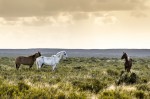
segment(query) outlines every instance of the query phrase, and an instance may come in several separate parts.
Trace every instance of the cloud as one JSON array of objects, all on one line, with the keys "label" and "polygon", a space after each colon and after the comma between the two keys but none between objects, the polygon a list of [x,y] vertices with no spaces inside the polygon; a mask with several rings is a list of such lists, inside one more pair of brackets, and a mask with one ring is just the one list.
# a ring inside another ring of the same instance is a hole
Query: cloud
[{"label": "cloud", "polygon": [[64,26],[68,25],[73,24],[73,18],[71,14],[67,13],[59,13],[59,15],[55,16],[40,16],[34,17],[36,16],[30,17],[16,17],[18,18],[14,17],[0,17],[0,24],[1,26],[6,25],[20,26],[24,25],[25,26],[35,26],[48,25],[57,26],[61,25]]},{"label": "cloud", "polygon": [[145,9],[147,6],[145,2],[149,0],[0,0],[0,17],[23,17],[40,16],[51,16],[61,12],[88,12],[105,11],[113,11],[128,10],[132,10],[137,8],[141,9]]},{"label": "cloud", "polygon": [[96,24],[106,24],[110,23],[113,24],[117,22],[117,18],[113,15],[109,16],[105,14],[112,11],[132,11],[131,16],[138,17],[143,17],[147,15],[141,11],[147,9],[149,9],[150,5],[146,3],[150,0],[0,0],[0,25],[18,25],[16,26],[23,25],[29,26],[34,25],[34,26],[47,25],[51,25],[56,26],[61,25],[65,26],[70,24],[74,24],[77,21],[93,19]]},{"label": "cloud", "polygon": [[89,18],[90,17],[90,13],[86,12],[74,12],[69,14],[73,15],[72,16],[74,20],[84,20]]},{"label": "cloud", "polygon": [[144,11],[132,11],[131,14],[131,16],[138,18],[144,18],[148,16]]},{"label": "cloud", "polygon": [[118,18],[110,14],[103,14],[105,15],[95,17],[94,19],[94,23],[98,25],[103,25],[114,24],[120,21],[117,19]]}]

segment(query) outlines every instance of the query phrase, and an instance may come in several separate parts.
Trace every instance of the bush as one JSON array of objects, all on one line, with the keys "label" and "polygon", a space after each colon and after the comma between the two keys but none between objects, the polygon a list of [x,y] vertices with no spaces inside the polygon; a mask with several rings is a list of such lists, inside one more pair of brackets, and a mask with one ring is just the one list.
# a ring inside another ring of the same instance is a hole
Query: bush
[{"label": "bush", "polygon": [[131,73],[128,83],[132,84],[137,82],[137,75],[135,73]]},{"label": "bush", "polygon": [[80,88],[82,90],[88,90],[92,92],[97,93],[105,87],[106,87],[107,84],[103,83],[96,79],[86,79],[83,81],[74,81],[72,82],[74,86],[76,86]]},{"label": "bush", "polygon": [[66,95],[64,93],[60,93],[57,95],[57,99],[66,99]]},{"label": "bush", "polygon": [[131,97],[124,93],[121,93],[117,91],[105,91],[101,93],[100,94],[98,97],[100,99],[131,99]]},{"label": "bush", "polygon": [[132,84],[137,83],[138,79],[138,77],[135,73],[131,73],[131,74],[125,72],[121,72],[120,78],[116,81],[117,86],[118,85],[124,83],[128,84]]},{"label": "bush", "polygon": [[26,96],[23,97],[26,99],[51,99],[53,96],[52,97],[50,92],[48,95],[48,91],[42,90],[44,89],[39,90],[33,89],[35,90],[31,90],[30,94],[29,94]]},{"label": "bush", "polygon": [[137,88],[139,90],[146,91],[150,91],[150,86],[149,86],[146,84],[141,84],[143,85],[138,85]]},{"label": "bush", "polygon": [[117,76],[118,74],[118,72],[114,70],[110,69],[107,70],[108,75],[113,76]]},{"label": "bush", "polygon": [[144,99],[145,94],[144,93],[143,91],[139,91],[135,92],[135,94],[136,98],[140,99]]},{"label": "bush", "polygon": [[10,87],[9,88],[7,91],[7,95],[12,98],[13,97],[15,97],[19,95],[19,91],[18,88],[17,88],[14,86]]},{"label": "bush", "polygon": [[20,95],[20,93],[17,87],[16,86],[2,85],[1,84],[0,91],[0,98],[3,98],[1,99],[6,98],[14,98]]},{"label": "bush", "polygon": [[32,80],[35,84],[35,82],[39,82],[42,81],[42,77],[38,75],[34,76],[33,75],[33,80]]},{"label": "bush", "polygon": [[29,90],[30,86],[29,86],[23,82],[19,82],[18,85],[19,92],[20,91],[22,91]]},{"label": "bush", "polygon": [[72,93],[69,93],[68,99],[87,99],[87,97],[84,93],[80,93],[78,94],[74,92],[70,92]]},{"label": "bush", "polygon": [[147,83],[149,81],[145,78],[141,78],[141,82],[143,83]]},{"label": "bush", "polygon": [[93,57],[90,58],[91,64],[93,62],[97,62],[97,58]]}]

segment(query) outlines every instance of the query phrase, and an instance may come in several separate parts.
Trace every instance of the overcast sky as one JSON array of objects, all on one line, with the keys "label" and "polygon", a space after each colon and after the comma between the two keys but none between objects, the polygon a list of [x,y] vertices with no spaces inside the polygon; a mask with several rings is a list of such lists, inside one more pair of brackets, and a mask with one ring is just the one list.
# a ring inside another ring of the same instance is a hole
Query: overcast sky
[{"label": "overcast sky", "polygon": [[150,0],[0,0],[0,48],[69,48],[92,49],[97,49],[118,48],[150,48]]}]

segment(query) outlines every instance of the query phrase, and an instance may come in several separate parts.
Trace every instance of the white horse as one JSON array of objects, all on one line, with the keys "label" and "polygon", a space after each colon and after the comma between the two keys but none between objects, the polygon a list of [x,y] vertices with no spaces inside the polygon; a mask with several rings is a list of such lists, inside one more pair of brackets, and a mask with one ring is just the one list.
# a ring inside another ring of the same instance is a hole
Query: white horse
[{"label": "white horse", "polygon": [[50,57],[41,56],[37,58],[36,57],[36,61],[37,69],[41,68],[43,65],[48,65],[52,66],[52,70],[54,70],[56,66],[59,62],[61,59],[66,59],[68,57],[66,52],[65,51],[61,51],[59,52],[55,55],[53,55]]}]

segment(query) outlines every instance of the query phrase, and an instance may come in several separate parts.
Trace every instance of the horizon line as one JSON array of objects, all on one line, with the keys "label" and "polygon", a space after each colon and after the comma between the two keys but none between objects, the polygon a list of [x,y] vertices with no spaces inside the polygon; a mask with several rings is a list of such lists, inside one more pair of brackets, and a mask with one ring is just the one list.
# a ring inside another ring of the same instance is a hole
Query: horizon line
[{"label": "horizon line", "polygon": [[70,50],[68,49],[75,50],[73,49],[86,50],[104,50],[113,49],[111,50],[116,49],[137,49],[141,50],[139,49],[144,50],[150,50],[150,48],[0,48],[0,50],[5,50],[10,49],[11,50],[15,50],[19,49],[20,50],[24,50],[37,49],[65,49]]}]

